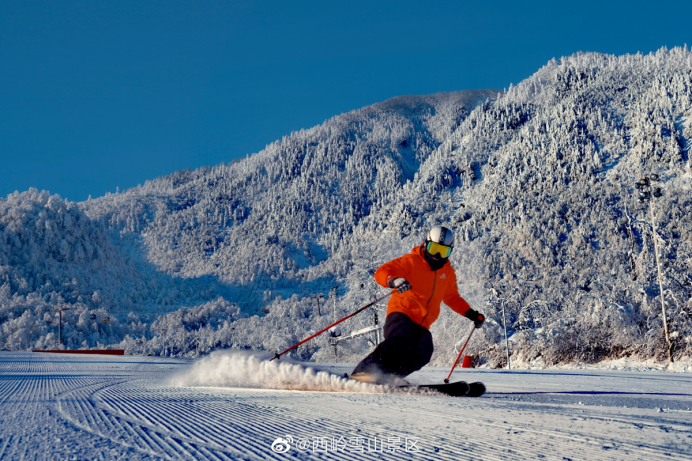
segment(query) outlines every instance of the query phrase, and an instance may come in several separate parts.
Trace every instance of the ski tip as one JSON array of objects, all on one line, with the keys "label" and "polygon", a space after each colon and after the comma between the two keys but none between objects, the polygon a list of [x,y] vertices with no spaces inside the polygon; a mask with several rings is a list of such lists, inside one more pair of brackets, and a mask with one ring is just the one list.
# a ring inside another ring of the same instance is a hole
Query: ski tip
[{"label": "ski tip", "polygon": [[469,386],[466,382],[462,381],[458,381],[456,382],[441,384],[416,385],[412,386],[420,389],[424,389],[433,390],[440,393],[453,397],[462,397],[466,396],[469,390]]},{"label": "ski tip", "polygon": [[485,385],[481,382],[474,382],[469,384],[469,389],[466,395],[466,396],[471,397],[479,397],[483,395],[486,391],[486,389]]}]

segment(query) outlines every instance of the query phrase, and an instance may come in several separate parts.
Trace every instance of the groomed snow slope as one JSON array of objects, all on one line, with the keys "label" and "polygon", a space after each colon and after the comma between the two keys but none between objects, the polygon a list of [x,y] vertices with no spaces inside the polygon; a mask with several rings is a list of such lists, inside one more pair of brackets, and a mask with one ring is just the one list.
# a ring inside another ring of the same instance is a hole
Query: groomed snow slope
[{"label": "groomed snow slope", "polygon": [[[0,352],[0,459],[286,459],[288,455],[300,459],[527,459],[692,459],[692,379],[689,373],[591,371],[526,371],[518,372],[478,371],[457,373],[457,379],[484,380],[490,392],[478,399],[383,393],[381,388],[362,386],[366,393],[298,391],[257,388],[264,382],[244,379],[241,370],[281,374],[282,380],[267,380],[271,388],[286,382],[320,383],[324,391],[330,381],[337,391],[351,385],[337,376],[325,377],[298,364],[267,362],[248,356],[223,351],[196,362],[160,358],[53,355]],[[413,381],[441,381],[447,370],[431,367],[411,376]],[[292,441],[287,455],[271,451],[273,441],[290,436]],[[343,365],[321,367],[335,375],[350,369]],[[316,445],[323,453],[314,453],[315,438],[327,438],[330,443]],[[224,384],[251,385],[255,388],[224,387]],[[354,451],[358,441],[364,452]],[[388,450],[390,444],[397,448],[393,453]]]}]

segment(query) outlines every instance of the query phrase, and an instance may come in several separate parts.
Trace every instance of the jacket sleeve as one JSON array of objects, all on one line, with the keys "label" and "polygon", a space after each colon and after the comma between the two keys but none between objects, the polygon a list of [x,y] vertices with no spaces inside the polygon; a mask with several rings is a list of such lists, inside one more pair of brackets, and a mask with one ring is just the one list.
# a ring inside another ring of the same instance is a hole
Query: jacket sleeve
[{"label": "jacket sleeve", "polygon": [[375,273],[374,277],[377,283],[382,286],[388,288],[388,283],[390,279],[401,277],[406,278],[412,265],[411,259],[410,255],[405,255],[383,264]]},{"label": "jacket sleeve", "polygon": [[458,313],[463,316],[471,309],[470,305],[459,295],[458,290],[456,276],[455,272],[452,269],[453,278],[452,282],[446,292],[443,299],[444,303],[448,306],[454,311]]}]

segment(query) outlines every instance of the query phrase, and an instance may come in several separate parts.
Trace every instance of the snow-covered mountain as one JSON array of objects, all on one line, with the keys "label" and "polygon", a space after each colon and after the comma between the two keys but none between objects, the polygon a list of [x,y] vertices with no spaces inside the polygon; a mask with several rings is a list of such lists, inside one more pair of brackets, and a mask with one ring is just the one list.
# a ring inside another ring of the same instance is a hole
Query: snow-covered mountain
[{"label": "snow-covered mountain", "polygon": [[[378,290],[370,274],[383,262],[409,251],[432,225],[446,225],[457,231],[458,243],[451,259],[457,269],[462,295],[491,319],[471,346],[493,365],[503,364],[500,341],[504,305],[515,359],[551,363],[626,355],[663,357],[666,353],[648,203],[640,204],[635,184],[643,175],[659,174],[663,196],[654,200],[669,324],[676,356],[692,353],[692,167],[689,156],[692,133],[692,52],[679,48],[648,55],[613,56],[584,52],[550,63],[506,93],[486,90],[399,97],[333,118],[312,129],[295,132],[254,155],[226,165],[177,172],[123,192],[76,204],[34,189],[0,201],[0,344],[9,349],[43,347],[55,341],[55,306],[67,306],[65,333],[70,348],[118,343],[135,353],[195,354],[224,346],[279,350],[367,302]],[[448,362],[470,323],[447,311],[432,328],[437,350],[432,363]],[[338,358],[324,337],[298,349],[299,358],[320,360],[354,360],[369,348],[367,337],[339,344]],[[348,331],[373,324],[371,312],[349,322]],[[324,294],[319,307],[313,295]]]}]

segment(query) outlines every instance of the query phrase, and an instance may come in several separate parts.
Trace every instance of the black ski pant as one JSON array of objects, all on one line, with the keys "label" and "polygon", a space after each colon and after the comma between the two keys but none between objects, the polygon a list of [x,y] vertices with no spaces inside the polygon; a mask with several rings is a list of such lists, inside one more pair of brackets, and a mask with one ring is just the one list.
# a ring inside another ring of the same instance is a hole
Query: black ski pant
[{"label": "black ski pant", "polygon": [[361,361],[354,370],[353,374],[361,372],[370,373],[394,374],[400,377],[404,377],[420,369],[429,362],[433,352],[433,345],[432,336],[428,330],[412,321],[406,314],[395,312],[387,316],[384,328],[384,334],[385,340],[377,346],[375,350]]}]

